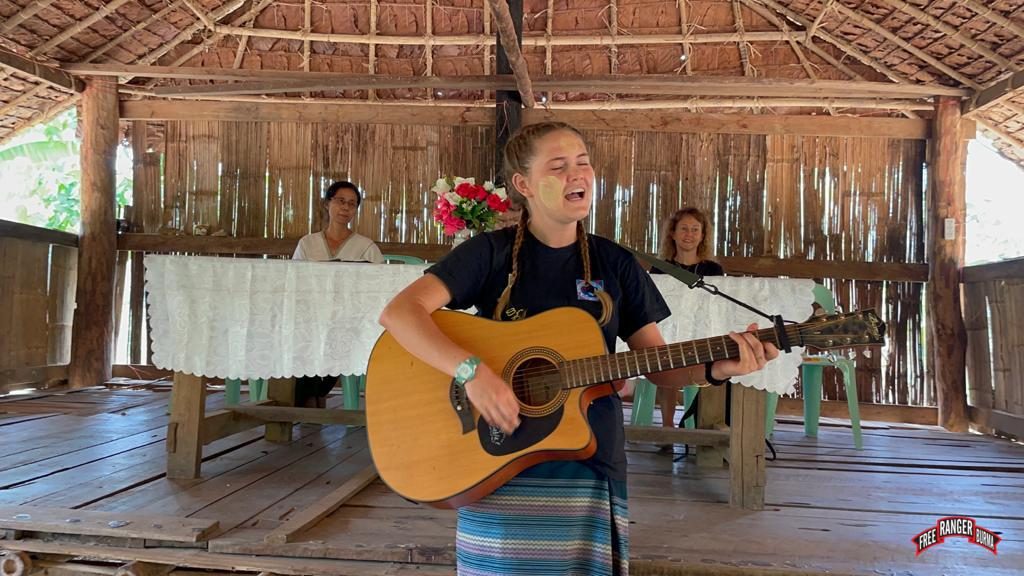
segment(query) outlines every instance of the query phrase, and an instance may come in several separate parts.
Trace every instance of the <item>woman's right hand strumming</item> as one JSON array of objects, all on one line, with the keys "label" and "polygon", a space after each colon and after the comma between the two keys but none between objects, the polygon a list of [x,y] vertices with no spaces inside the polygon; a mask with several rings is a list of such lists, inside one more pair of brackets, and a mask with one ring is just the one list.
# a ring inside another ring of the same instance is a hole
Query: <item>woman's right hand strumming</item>
[{"label": "woman's right hand strumming", "polygon": [[465,384],[465,388],[468,399],[488,423],[499,428],[506,434],[512,434],[520,423],[518,402],[509,385],[505,382],[486,365],[482,364],[477,368],[476,376]]}]

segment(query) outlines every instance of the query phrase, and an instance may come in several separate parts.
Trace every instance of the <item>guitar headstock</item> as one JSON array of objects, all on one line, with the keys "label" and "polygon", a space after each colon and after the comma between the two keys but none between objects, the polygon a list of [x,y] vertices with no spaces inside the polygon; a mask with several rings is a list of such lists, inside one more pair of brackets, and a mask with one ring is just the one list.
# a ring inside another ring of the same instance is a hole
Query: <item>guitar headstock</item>
[{"label": "guitar headstock", "polygon": [[799,345],[821,350],[834,348],[885,344],[885,334],[886,326],[872,308],[843,314],[816,316],[798,326]]}]

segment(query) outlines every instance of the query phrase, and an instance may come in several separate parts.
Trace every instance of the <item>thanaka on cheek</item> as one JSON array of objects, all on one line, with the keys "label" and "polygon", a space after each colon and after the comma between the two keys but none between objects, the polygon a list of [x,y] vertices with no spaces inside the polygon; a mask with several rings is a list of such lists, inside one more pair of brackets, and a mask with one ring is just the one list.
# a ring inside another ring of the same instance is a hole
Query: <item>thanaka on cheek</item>
[{"label": "thanaka on cheek", "polygon": [[538,188],[538,196],[541,202],[547,207],[551,209],[555,209],[561,207],[563,198],[563,186],[561,180],[554,176],[546,176],[540,182]]}]

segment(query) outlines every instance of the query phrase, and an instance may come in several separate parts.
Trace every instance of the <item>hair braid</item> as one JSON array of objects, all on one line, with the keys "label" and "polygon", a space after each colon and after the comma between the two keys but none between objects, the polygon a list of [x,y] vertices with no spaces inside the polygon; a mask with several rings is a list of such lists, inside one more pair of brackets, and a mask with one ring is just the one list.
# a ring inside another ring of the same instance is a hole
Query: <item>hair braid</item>
[{"label": "hair braid", "polygon": [[[589,243],[588,236],[581,221],[577,222],[577,237],[580,248],[584,272],[584,282],[590,285],[591,279],[591,266],[589,252]],[[602,309],[601,314],[598,320],[599,325],[604,326],[610,321],[614,305],[608,293],[604,290],[596,290],[595,292],[601,304]]]},{"label": "hair braid", "polygon": [[493,319],[500,320],[502,314],[509,303],[512,289],[518,277],[518,262],[520,249],[523,241],[528,220],[528,211],[523,209],[517,228],[511,256],[512,260],[512,269],[509,275],[507,284],[500,296],[492,315]]}]

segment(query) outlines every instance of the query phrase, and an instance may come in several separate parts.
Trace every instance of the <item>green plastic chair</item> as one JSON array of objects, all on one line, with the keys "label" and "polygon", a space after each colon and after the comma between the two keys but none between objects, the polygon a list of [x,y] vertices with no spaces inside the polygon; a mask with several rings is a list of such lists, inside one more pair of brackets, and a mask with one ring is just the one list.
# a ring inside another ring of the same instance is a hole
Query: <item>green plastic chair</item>
[{"label": "green plastic chair", "polygon": [[341,379],[343,395],[343,408],[347,410],[358,410],[360,407],[360,399],[361,393],[365,391],[366,379],[366,374],[357,374],[355,375],[342,375]]},{"label": "green plastic chair", "polygon": [[[238,405],[241,401],[241,380],[237,379],[225,379],[225,403],[228,405]],[[263,401],[267,400],[268,387],[265,379],[248,380],[249,390],[249,398],[251,402]]]},{"label": "green plastic chair", "polygon": [[[859,450],[863,449],[863,445],[855,376],[855,363],[851,359],[830,354],[804,354],[801,369],[801,379],[803,386],[804,417],[805,435],[809,437],[817,437],[820,418],[820,409],[822,394],[822,372],[824,367],[833,367],[841,370],[847,399],[855,447]],[[828,314],[835,314],[836,308],[833,293],[822,285],[816,284],[813,291],[816,303]],[[773,434],[778,395],[772,392],[768,397],[766,412],[768,416],[765,433],[768,438]]]},{"label": "green plastic chair", "polygon": [[[654,407],[657,387],[646,378],[638,378],[634,390],[631,418],[631,424],[637,426],[651,426],[653,422]],[[697,386],[688,386],[683,389],[685,406],[690,406],[696,397],[698,390]],[[690,416],[684,423],[685,428],[695,428],[695,417]]]},{"label": "green plastic chair", "polygon": [[415,256],[399,255],[388,254],[384,255],[385,263],[390,264],[394,263],[413,264],[424,264],[427,262],[423,259]]}]

